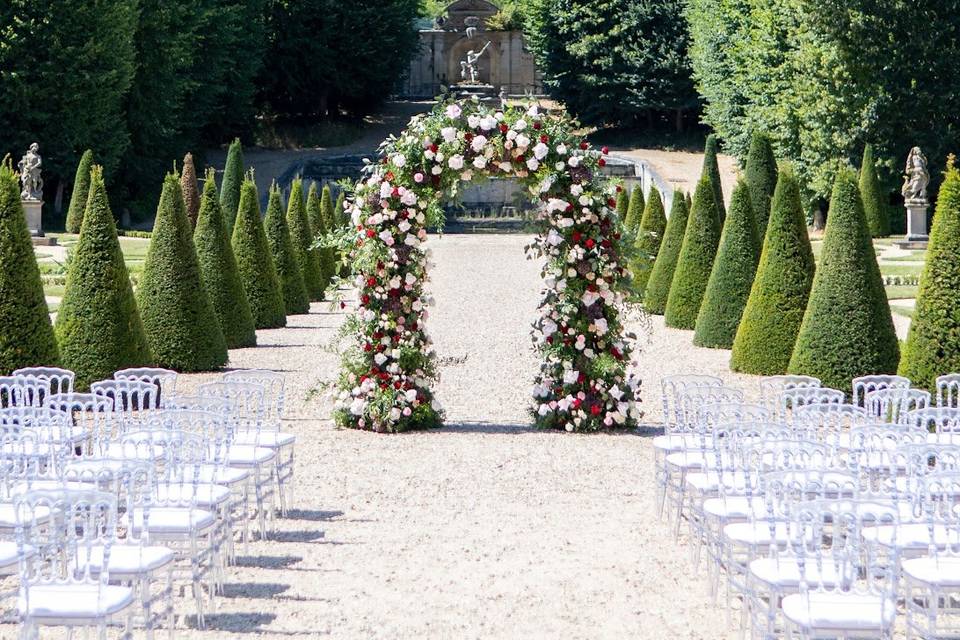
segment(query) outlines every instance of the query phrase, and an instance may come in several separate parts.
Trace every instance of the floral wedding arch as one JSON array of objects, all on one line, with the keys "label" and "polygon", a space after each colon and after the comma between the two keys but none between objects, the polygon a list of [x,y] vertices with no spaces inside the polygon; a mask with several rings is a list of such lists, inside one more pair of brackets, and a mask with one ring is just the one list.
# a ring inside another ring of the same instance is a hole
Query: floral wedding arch
[{"label": "floral wedding arch", "polygon": [[440,426],[444,415],[429,386],[437,377],[435,356],[424,326],[427,315],[427,226],[443,227],[445,198],[455,196],[461,184],[492,175],[519,179],[540,206],[536,219],[538,238],[527,248],[531,257],[542,259],[545,288],[531,337],[542,364],[533,388],[532,413],[537,426],[572,431],[596,431],[634,427],[639,419],[639,379],[627,372],[632,350],[621,323],[624,290],[628,280],[626,241],[614,207],[613,185],[600,174],[606,150],[596,151],[574,134],[575,124],[569,118],[540,112],[537,107],[493,109],[474,101],[439,103],[431,113],[413,118],[405,132],[382,143],[378,161],[365,167],[366,177],[356,185],[346,207],[353,225],[340,237],[340,247],[351,266],[359,304],[340,332],[345,340],[334,417],[339,426],[392,432]]}]

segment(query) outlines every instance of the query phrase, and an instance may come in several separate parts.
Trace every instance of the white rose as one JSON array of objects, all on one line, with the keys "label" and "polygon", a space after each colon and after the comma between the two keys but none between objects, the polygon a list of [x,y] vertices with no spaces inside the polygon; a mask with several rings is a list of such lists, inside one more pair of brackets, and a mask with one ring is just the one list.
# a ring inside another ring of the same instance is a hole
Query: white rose
[{"label": "white rose", "polygon": [[549,151],[549,147],[544,143],[540,142],[534,147],[533,151],[534,155],[538,160],[542,160],[548,155]]},{"label": "white rose", "polygon": [[530,171],[535,171],[538,169],[540,165],[539,161],[535,158],[530,158],[526,161],[526,165]]},{"label": "white rose", "polygon": [[497,122],[496,119],[490,116],[486,116],[481,119],[480,124],[480,129],[487,131],[491,130],[497,126]]},{"label": "white rose", "polygon": [[477,135],[479,136],[474,137],[471,143],[471,146],[474,151],[479,153],[484,147],[488,141],[486,137],[481,135]]},{"label": "white rose", "polygon": [[451,156],[448,161],[449,168],[460,171],[464,165],[464,159],[462,155],[456,154],[458,155]]},{"label": "white rose", "polygon": [[530,139],[525,135],[521,134],[516,137],[516,143],[518,147],[523,148],[528,147],[530,143]]},{"label": "white rose", "polygon": [[479,156],[474,158],[473,162],[473,166],[479,169],[484,169],[487,164],[487,160],[484,156]]},{"label": "white rose", "polygon": [[431,173],[434,175],[440,175],[442,172],[442,167],[439,165],[434,165],[431,169]]},{"label": "white rose", "polygon": [[520,131],[524,130],[527,126],[526,120],[520,119],[514,124],[514,128],[519,131]]},{"label": "white rose", "polygon": [[452,127],[446,127],[441,130],[441,136],[443,137],[444,141],[449,143],[455,141],[457,136],[457,132],[456,128]]},{"label": "white rose", "polygon": [[405,166],[406,162],[405,156],[399,153],[394,155],[391,159],[392,163],[398,168],[401,168]]},{"label": "white rose", "polygon": [[564,144],[560,143],[556,148],[557,153],[561,155],[565,155],[567,152],[567,148]]}]

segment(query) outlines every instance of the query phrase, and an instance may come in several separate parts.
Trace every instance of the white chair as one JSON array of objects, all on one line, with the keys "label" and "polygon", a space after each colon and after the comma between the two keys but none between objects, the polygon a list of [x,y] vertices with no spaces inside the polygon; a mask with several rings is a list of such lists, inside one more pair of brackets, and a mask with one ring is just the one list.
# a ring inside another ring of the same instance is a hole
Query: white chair
[{"label": "white chair", "polygon": [[661,379],[661,384],[663,415],[666,434],[687,423],[676,403],[677,397],[688,389],[702,386],[719,387],[723,386],[723,380],[715,376],[689,374],[691,375],[676,375],[666,376]]},{"label": "white chair", "polygon": [[777,412],[780,419],[792,424],[795,411],[800,408],[808,405],[829,404],[841,404],[845,402],[845,394],[841,391],[834,389],[822,387],[797,387],[782,391],[779,398]]},{"label": "white chair", "polygon": [[880,390],[893,388],[908,389],[911,383],[908,378],[902,376],[881,374],[879,375],[870,375],[854,378],[852,382],[852,402],[854,405],[863,406],[865,398],[868,393]]},{"label": "white chair", "polygon": [[793,414],[794,426],[808,439],[819,441],[835,448],[844,448],[848,443],[850,429],[857,426],[862,426],[875,422],[864,408],[856,405],[833,402],[820,404],[811,404],[795,408]]},{"label": "white chair", "polygon": [[929,434],[928,440],[931,444],[960,445],[960,408],[938,407],[932,408],[918,409],[908,412],[905,419],[907,424]]},{"label": "white chair", "polygon": [[168,369],[147,367],[129,368],[116,371],[113,375],[113,380],[139,381],[156,385],[156,394],[151,397],[153,404],[150,408],[159,408],[162,403],[162,395],[176,395],[177,372]]},{"label": "white chair", "polygon": [[935,382],[937,391],[937,407],[954,408],[960,406],[960,373],[950,373],[937,377]]},{"label": "white chair", "polygon": [[159,387],[153,383],[136,380],[118,379],[120,380],[104,380],[91,383],[90,388],[94,395],[111,399],[114,403],[113,409],[119,421],[119,426],[121,430],[137,428],[137,420],[147,412],[159,406]]},{"label": "white chair", "polygon": [[815,377],[802,375],[773,375],[761,377],[759,383],[761,399],[761,404],[769,409],[778,420],[786,417],[780,414],[783,408],[780,399],[783,393],[794,389],[813,388],[821,388],[821,381]]},{"label": "white chair", "polygon": [[882,422],[895,423],[906,421],[910,411],[931,407],[931,394],[925,390],[895,387],[868,392],[865,396],[863,404],[871,416],[877,418]]},{"label": "white chair", "polygon": [[[42,386],[47,394],[61,394],[73,392],[75,376],[74,372],[56,367],[29,367],[15,370],[12,375],[22,377],[30,381],[36,381]],[[45,395],[32,399],[32,405],[37,406],[43,406]]]}]

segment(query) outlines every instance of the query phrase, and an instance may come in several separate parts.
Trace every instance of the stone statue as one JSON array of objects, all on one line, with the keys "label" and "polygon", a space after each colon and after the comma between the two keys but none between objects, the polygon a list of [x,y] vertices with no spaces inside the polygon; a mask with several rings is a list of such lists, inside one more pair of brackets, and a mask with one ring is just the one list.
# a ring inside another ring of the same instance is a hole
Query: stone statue
[{"label": "stone statue", "polygon": [[28,200],[38,201],[42,200],[43,181],[40,174],[40,170],[42,163],[38,143],[35,142],[30,145],[29,149],[19,162],[20,178],[22,184],[21,199]]},{"label": "stone statue", "polygon": [[904,181],[901,192],[906,202],[927,204],[927,187],[930,180],[927,168],[927,160],[919,147],[913,147],[908,156],[906,163]]},{"label": "stone statue", "polygon": [[476,16],[469,16],[464,19],[464,23],[466,28],[465,30],[467,38],[471,39],[475,37],[478,31],[480,23],[480,19]]},{"label": "stone statue", "polygon": [[465,81],[469,79],[469,83],[476,84],[478,80],[478,68],[477,63],[479,59],[492,42],[488,41],[479,51],[469,50],[466,55],[466,59],[461,62],[461,78]]},{"label": "stone statue", "polygon": [[508,101],[506,89],[502,87],[499,92],[498,97],[500,101],[501,109],[505,111],[508,107]]}]

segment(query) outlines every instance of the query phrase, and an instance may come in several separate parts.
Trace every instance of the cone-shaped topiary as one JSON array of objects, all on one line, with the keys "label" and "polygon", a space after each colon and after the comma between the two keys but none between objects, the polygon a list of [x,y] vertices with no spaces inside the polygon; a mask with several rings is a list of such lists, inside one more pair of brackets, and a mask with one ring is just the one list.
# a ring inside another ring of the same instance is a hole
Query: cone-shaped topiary
[{"label": "cone-shaped topiary", "polygon": [[59,354],[44,295],[43,287],[21,201],[18,181],[8,157],[0,166],[0,326],[4,327],[0,333],[0,375],[8,375],[15,369],[31,366],[56,365],[59,361]]},{"label": "cone-shaped topiary", "polygon": [[286,313],[290,315],[308,313],[310,304],[309,299],[282,208],[280,189],[274,184],[270,190],[267,210],[264,225],[268,243],[282,291]]},{"label": "cone-shaped topiary", "polygon": [[183,168],[180,180],[186,212],[192,229],[196,227],[200,205],[197,176],[192,154],[188,153],[184,156],[183,163]]},{"label": "cone-shaped topiary", "polygon": [[286,220],[290,233],[294,253],[310,300],[318,301],[323,300],[325,285],[323,280],[319,257],[316,252],[310,249],[314,239],[306,212],[301,179],[297,178],[292,181],[286,216]]},{"label": "cone-shaped topiary", "polygon": [[781,167],[771,206],[771,212],[754,282],[732,347],[731,366],[733,370],[762,375],[783,374],[787,369],[806,306],[813,278],[815,263],[809,240],[797,181],[791,167]]},{"label": "cone-shaped topiary", "polygon": [[100,167],[94,166],[91,170],[90,188],[79,238],[72,257],[63,298],[58,311],[55,328],[61,355],[61,365],[75,372],[75,388],[80,391],[88,390],[90,382],[111,377],[118,369],[150,365],[152,359],[121,250]]},{"label": "cone-shaped topiary", "polygon": [[702,171],[702,175],[706,175],[710,179],[713,190],[714,200],[718,218],[719,225],[723,225],[726,214],[717,156],[718,150],[718,142],[715,134],[710,134],[707,138],[705,145],[704,160]]},{"label": "cone-shaped topiary", "polygon": [[882,191],[876,171],[872,145],[866,144],[864,150],[859,179],[859,186],[865,215],[871,237],[885,237],[890,235],[890,225],[889,214],[886,200],[883,196]]},{"label": "cone-shaped topiary", "polygon": [[654,264],[662,242],[667,223],[661,196],[658,188],[652,188],[640,222],[635,243],[636,256],[631,265],[634,292],[642,298]]},{"label": "cone-shaped topiary", "polygon": [[749,186],[743,179],[735,186],[721,236],[720,244],[697,320],[693,341],[695,345],[714,348],[731,348],[752,286],[760,251]]},{"label": "cone-shaped topiary", "polygon": [[244,163],[242,147],[239,138],[236,138],[229,147],[225,165],[223,181],[221,187],[220,200],[221,208],[227,228],[228,233],[232,233],[237,216],[241,193],[241,188],[244,181]]},{"label": "cone-shaped topiary", "polygon": [[692,206],[692,196],[690,192],[689,191],[685,193],[684,198],[687,210],[689,212]]},{"label": "cone-shaped topiary", "polygon": [[93,164],[93,153],[88,148],[83,154],[78,165],[73,186],[65,227],[67,232],[75,234],[80,232],[89,191],[91,168]]},{"label": "cone-shaped topiary", "polygon": [[341,191],[338,196],[334,208],[334,220],[338,222],[342,228],[350,225],[350,218],[344,207],[345,201],[345,195],[343,191]]},{"label": "cone-shaped topiary", "polygon": [[252,179],[248,178],[242,183],[240,204],[231,242],[236,260],[241,282],[247,297],[256,328],[260,329],[282,327],[286,325],[285,307],[281,287],[261,218],[256,187]]},{"label": "cone-shaped topiary", "polygon": [[746,163],[745,179],[748,186],[758,233],[758,238],[762,241],[765,235],[767,223],[769,217],[771,202],[777,181],[777,166],[770,138],[765,133],[757,132],[752,135],[751,143]]},{"label": "cone-shaped topiary", "polygon": [[635,233],[638,229],[646,206],[642,186],[638,185],[633,190],[630,199],[626,217],[625,218],[625,228]]},{"label": "cone-shaped topiary", "polygon": [[321,213],[326,227],[331,230],[335,230],[340,228],[340,218],[336,211],[332,198],[329,185],[324,185],[320,196]]},{"label": "cone-shaped topiary", "polygon": [[621,223],[625,225],[629,206],[630,194],[628,190],[625,186],[619,185],[617,188],[617,192],[615,208]]},{"label": "cone-shaped topiary", "polygon": [[665,310],[677,262],[685,233],[688,216],[688,208],[683,193],[679,190],[675,190],[670,215],[661,245],[647,283],[644,299],[644,307],[651,314],[662,315]]},{"label": "cone-shaped topiary", "polygon": [[[322,214],[322,209],[316,183],[312,182],[308,191],[307,202],[307,216],[312,229],[314,242],[330,230]],[[321,273],[321,284],[325,292],[335,274],[335,249],[328,247],[313,249],[318,257]]]},{"label": "cone-shaped topiary", "polygon": [[208,371],[222,367],[228,360],[225,338],[201,279],[201,275],[179,179],[176,174],[168,174],[164,181],[149,247],[137,291],[137,301],[153,360],[157,366],[184,372]]},{"label": "cone-shaped topiary", "polygon": [[717,210],[712,185],[708,176],[704,174],[698,184],[694,196],[693,203],[668,298],[665,314],[665,324],[670,327],[685,329],[694,329],[709,278],[719,242],[720,230],[716,215]]},{"label": "cone-shaped topiary", "polygon": [[213,168],[207,171],[194,240],[202,281],[224,336],[227,349],[256,346],[256,335],[252,313],[239,277],[238,270],[219,202]]},{"label": "cone-shaped topiary", "polygon": [[895,373],[900,359],[899,344],[865,217],[856,175],[850,168],[844,168],[837,173],[831,197],[820,262],[816,271],[808,304],[787,372],[818,377],[825,386],[846,389],[853,378],[865,375]]},{"label": "cone-shaped topiary", "polygon": [[945,178],[940,188],[927,251],[926,263],[922,272],[916,305],[899,368],[899,373],[910,378],[916,386],[934,391],[936,377],[947,373],[960,371],[960,175],[951,156],[948,160]]}]

